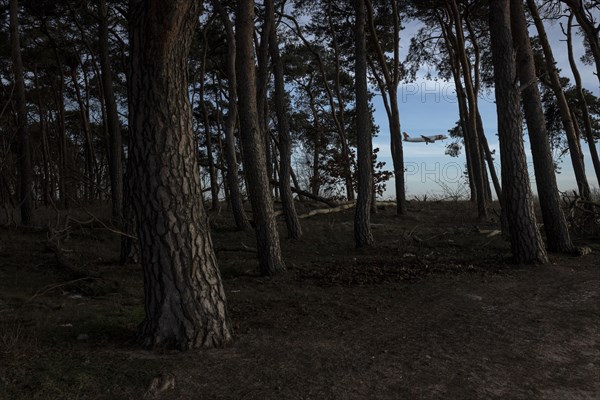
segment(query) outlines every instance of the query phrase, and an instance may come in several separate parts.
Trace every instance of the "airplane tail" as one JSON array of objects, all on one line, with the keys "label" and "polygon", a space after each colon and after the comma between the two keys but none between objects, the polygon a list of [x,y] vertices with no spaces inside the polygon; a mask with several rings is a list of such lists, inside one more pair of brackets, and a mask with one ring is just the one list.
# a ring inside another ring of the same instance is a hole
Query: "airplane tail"
[{"label": "airplane tail", "polygon": [[406,140],[409,138],[409,135],[405,132],[402,133],[405,141]]}]

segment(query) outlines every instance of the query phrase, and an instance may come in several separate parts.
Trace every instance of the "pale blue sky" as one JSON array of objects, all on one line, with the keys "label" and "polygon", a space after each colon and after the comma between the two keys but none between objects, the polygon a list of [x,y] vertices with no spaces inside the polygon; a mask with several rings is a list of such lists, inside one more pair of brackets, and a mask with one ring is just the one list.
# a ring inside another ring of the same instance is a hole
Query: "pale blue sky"
[{"label": "pale blue sky", "polygon": [[[416,83],[404,85],[399,88],[399,99],[402,130],[414,135],[446,134],[448,129],[452,128],[458,119],[458,109],[454,93],[454,82],[436,82],[419,79]],[[455,158],[445,155],[445,146],[450,140],[431,144],[403,142],[406,168],[407,197],[421,196],[425,194],[442,195],[443,191],[440,185],[434,181],[439,178],[452,187],[459,185],[456,176],[456,170],[465,165],[464,150],[461,157]],[[386,168],[391,169],[392,164],[389,142],[390,138],[387,118],[380,96],[374,98],[375,122],[380,126],[380,135],[374,139],[374,147],[380,147],[379,159],[387,162]],[[492,92],[481,94],[479,105],[488,141],[492,149],[498,149],[496,109]],[[573,79],[569,65],[564,37],[558,24],[547,24],[546,28],[553,46],[553,51],[562,75]],[[559,189],[563,191],[576,188],[569,155],[563,158],[561,173],[557,175]],[[592,66],[587,66],[579,62],[579,68],[586,88],[600,97],[600,88]],[[588,179],[593,188],[598,186],[590,159],[588,144],[582,142]],[[409,24],[403,32],[401,43],[403,54],[406,53],[411,37],[418,29],[418,24]],[[577,35],[574,39],[574,49],[577,60],[583,53],[583,39]],[[394,198],[394,182],[390,179],[384,198]],[[525,147],[529,160],[529,174],[533,175],[529,145],[526,141]],[[500,157],[497,150],[496,159],[498,174]],[[536,190],[532,179],[532,189]]]}]

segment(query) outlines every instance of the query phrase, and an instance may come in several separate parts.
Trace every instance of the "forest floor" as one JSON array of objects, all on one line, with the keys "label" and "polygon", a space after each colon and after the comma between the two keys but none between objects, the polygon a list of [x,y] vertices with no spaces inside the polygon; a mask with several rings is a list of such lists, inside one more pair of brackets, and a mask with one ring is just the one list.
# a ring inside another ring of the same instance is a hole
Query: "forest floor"
[{"label": "forest floor", "polygon": [[[119,237],[96,223],[78,225],[71,219],[71,230],[63,232],[61,261],[48,247],[48,229],[0,228],[0,400],[35,399],[261,399],[526,399],[600,399],[600,242],[579,237],[576,244],[592,247],[593,253],[580,257],[551,254],[549,266],[517,266],[510,264],[508,244],[499,236],[487,236],[476,229],[495,229],[495,222],[478,226],[467,203],[412,202],[407,217],[396,217],[391,206],[372,217],[375,247],[358,251],[353,244],[353,210],[303,219],[304,238],[298,241],[282,240],[288,272],[275,278],[258,277],[256,256],[246,248],[255,246],[252,233],[233,231],[228,213],[212,215],[213,237],[227,295],[230,319],[236,336],[228,348],[187,352],[142,350],[131,340],[144,314],[142,278],[140,265],[119,266]],[[147,390],[156,376],[175,385],[153,397]],[[61,267],[66,262],[103,279],[79,279]],[[107,215],[100,207],[92,212]],[[46,223],[53,224],[50,212]]]}]

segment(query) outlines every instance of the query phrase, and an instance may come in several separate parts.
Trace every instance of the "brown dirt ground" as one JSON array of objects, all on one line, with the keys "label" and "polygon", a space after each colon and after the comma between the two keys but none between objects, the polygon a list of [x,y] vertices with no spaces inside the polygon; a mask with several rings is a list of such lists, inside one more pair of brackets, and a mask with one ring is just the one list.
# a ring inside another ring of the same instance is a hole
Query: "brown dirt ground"
[{"label": "brown dirt ground", "polygon": [[73,264],[104,277],[106,281],[79,281],[66,285],[72,278],[58,267],[54,254],[46,249],[47,234],[45,230],[0,229],[0,399],[142,399],[154,376],[174,375],[175,387],[156,396],[165,399],[600,399],[600,245],[597,239],[578,239],[578,244],[590,246],[594,252],[582,257],[552,255],[550,266],[511,266],[508,246],[500,236],[489,237],[476,231],[467,203],[420,203],[410,204],[410,217],[396,217],[391,206],[373,217],[376,247],[366,250],[354,249],[352,237],[352,210],[303,220],[304,240],[282,242],[289,272],[276,278],[257,277],[255,254],[242,250],[242,245],[255,246],[252,233],[234,232],[227,212],[212,216],[214,240],[228,298],[230,316],[236,340],[226,349],[190,351],[146,351],[130,341],[143,315],[141,271],[138,265],[118,266],[118,237],[96,224],[74,226],[62,245]]}]

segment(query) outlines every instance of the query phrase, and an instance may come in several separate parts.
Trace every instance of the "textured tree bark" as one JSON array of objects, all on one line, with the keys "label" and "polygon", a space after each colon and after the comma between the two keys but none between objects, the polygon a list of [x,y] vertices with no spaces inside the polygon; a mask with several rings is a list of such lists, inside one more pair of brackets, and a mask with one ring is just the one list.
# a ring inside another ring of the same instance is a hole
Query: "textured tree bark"
[{"label": "textured tree bark", "polygon": [[217,11],[225,27],[227,42],[227,64],[228,90],[228,103],[229,113],[226,122],[226,149],[227,171],[227,178],[229,190],[229,195],[236,227],[241,230],[249,229],[250,225],[243,207],[243,201],[240,189],[238,169],[238,163],[236,153],[236,142],[234,133],[238,118],[237,95],[236,56],[236,43],[233,25],[226,10],[218,0],[211,1]]},{"label": "textured tree bark", "polygon": [[355,73],[356,95],[356,114],[358,173],[357,201],[354,220],[354,229],[355,243],[358,248],[373,245],[373,239],[370,222],[370,209],[372,198],[373,177],[372,172],[372,133],[371,135],[368,101],[366,47],[365,33],[366,17],[364,0],[354,0],[354,4],[356,19],[354,35],[355,49]]},{"label": "textured tree bark", "polygon": [[19,24],[18,16],[19,6],[18,0],[10,0],[10,30],[11,52],[16,90],[17,126],[18,160],[19,191],[21,223],[28,226],[32,221],[33,215],[33,176],[30,134],[28,128],[24,78],[24,70],[21,55]]},{"label": "textured tree bark", "polygon": [[508,221],[512,254],[516,263],[547,263],[548,259],[536,222],[532,201],[521,129],[521,116],[518,80],[514,58],[514,52],[510,23],[510,0],[489,0],[489,18],[498,120],[498,127],[501,155],[502,183],[504,200],[502,204]]},{"label": "textured tree bark", "polygon": [[568,58],[575,81],[576,90],[580,103],[584,125],[584,129],[590,152],[597,180],[600,188],[600,160],[591,122],[591,118],[589,114],[589,110],[583,90],[583,86],[582,81],[573,52],[572,39],[572,26],[573,16],[572,12],[568,19],[567,38]]},{"label": "textured tree bark", "polygon": [[548,40],[544,25],[539,15],[537,7],[533,0],[527,0],[527,3],[537,29],[540,43],[541,43],[553,92],[555,94],[569,146],[569,150],[574,171],[580,195],[585,200],[589,200],[591,193],[585,171],[583,156],[580,150],[579,141],[571,114],[569,105],[561,85],[558,73],[556,68],[556,64],[551,47]]},{"label": "textured tree bark", "polygon": [[[272,22],[269,43],[269,47],[273,68],[275,84],[274,97],[275,108],[279,138],[278,142],[280,155],[279,174],[279,179],[280,183],[279,187],[286,224],[289,238],[298,239],[302,236],[302,231],[296,210],[293,197],[290,180],[291,170],[291,148],[290,129],[288,119],[289,115],[285,89],[284,74],[284,69],[279,50],[279,46],[276,25]],[[265,0],[266,13],[270,14],[270,19],[274,22],[274,7],[273,0]]]},{"label": "textured tree bark", "polygon": [[108,11],[106,0],[99,0],[98,6],[99,18],[99,53],[103,94],[104,96],[106,112],[106,124],[108,129],[109,139],[108,153],[109,161],[109,169],[111,189],[111,196],[112,214],[113,222],[120,226],[122,222],[123,212],[123,148],[122,141],[121,126],[118,115],[116,102],[113,85],[112,71],[109,53],[109,42]]},{"label": "textured tree bark", "polygon": [[145,307],[146,317],[139,327],[138,338],[143,345],[150,347],[167,346],[185,350],[193,348],[223,346],[232,338],[227,318],[225,297],[209,231],[208,219],[200,201],[200,181],[188,94],[187,58],[195,25],[198,20],[200,3],[193,0],[173,2],[130,0],[130,43],[131,47],[130,84],[131,139],[130,145],[132,202],[137,218],[142,263],[144,274]]},{"label": "textured tree bark", "polygon": [[511,2],[511,22],[514,45],[517,53],[516,61],[520,82],[523,88],[522,95],[522,101],[527,123],[534,165],[539,200],[543,218],[548,250],[562,252],[572,252],[574,247],[571,241],[566,220],[560,205],[560,201],[547,129],[544,116],[540,92],[537,84],[530,84],[536,81],[536,75],[535,64],[527,27],[527,24],[523,2]]},{"label": "textured tree bark", "polygon": [[239,0],[236,18],[236,65],[237,75],[245,78],[237,80],[238,86],[240,126],[244,161],[244,169],[248,184],[248,190],[252,206],[257,240],[260,273],[264,275],[272,275],[285,270],[285,265],[282,258],[276,220],[275,219],[266,164],[264,142],[259,122],[257,106],[256,87],[256,73],[255,68],[253,39],[254,25],[254,2],[250,0]]}]

